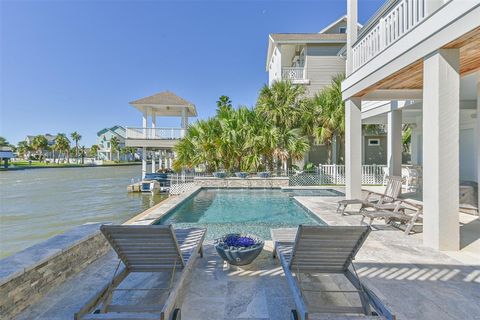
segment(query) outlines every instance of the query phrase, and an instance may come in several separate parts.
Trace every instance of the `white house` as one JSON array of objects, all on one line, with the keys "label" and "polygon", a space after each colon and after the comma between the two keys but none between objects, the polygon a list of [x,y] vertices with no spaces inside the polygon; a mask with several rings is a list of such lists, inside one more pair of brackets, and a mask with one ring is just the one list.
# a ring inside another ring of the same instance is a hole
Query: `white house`
[{"label": "white house", "polygon": [[119,150],[114,151],[116,152],[112,152],[111,142],[110,142],[113,137],[117,138],[119,142],[119,149],[125,148],[126,130],[124,127],[117,125],[109,128],[105,128],[97,132],[97,139],[98,151],[97,156],[99,160],[118,160],[123,161],[127,160],[126,155],[119,153],[119,159],[117,159],[117,151],[121,151]]},{"label": "white house", "polygon": [[[305,86],[307,96],[312,97],[325,86],[330,85],[333,77],[345,73],[346,64],[345,53],[347,20],[347,16],[342,16],[317,33],[273,33],[269,35],[266,62],[266,70],[269,75],[269,85],[276,81],[289,80],[294,84]],[[361,143],[364,143],[363,164],[373,164],[382,165],[386,164],[386,137],[382,134],[371,135],[365,132]],[[339,144],[334,143],[333,148],[335,150],[332,154],[333,159],[328,159],[328,148],[324,145],[312,144],[309,153],[305,155],[304,163],[310,162],[316,164],[337,163],[341,162],[343,147]],[[358,29],[362,26],[357,23]]]},{"label": "white house", "polygon": [[360,161],[362,153],[360,140],[362,123],[388,123],[388,161],[390,174],[399,175],[401,170],[401,123],[411,123],[415,129],[412,139],[412,160],[423,166],[423,197],[424,211],[423,240],[426,245],[442,250],[459,250],[459,197],[460,181],[480,182],[480,162],[480,0],[388,0],[357,34],[357,0],[347,0],[348,20],[348,29],[353,31],[347,33],[347,78],[342,84],[343,96],[346,102],[346,147],[347,197],[360,197],[361,182]]},{"label": "white house", "polygon": [[[195,105],[169,91],[166,91],[130,102],[130,104],[142,113],[142,127],[133,128],[128,126],[126,129],[126,141],[125,143],[127,147],[137,147],[142,149],[142,177],[144,177],[147,171],[147,159],[151,159],[151,172],[155,172],[159,169],[168,169],[172,168],[174,156],[173,147],[177,141],[184,136],[189,123],[189,117],[196,117],[197,113]],[[161,127],[157,127],[157,117],[180,117],[180,126],[172,128]]]}]

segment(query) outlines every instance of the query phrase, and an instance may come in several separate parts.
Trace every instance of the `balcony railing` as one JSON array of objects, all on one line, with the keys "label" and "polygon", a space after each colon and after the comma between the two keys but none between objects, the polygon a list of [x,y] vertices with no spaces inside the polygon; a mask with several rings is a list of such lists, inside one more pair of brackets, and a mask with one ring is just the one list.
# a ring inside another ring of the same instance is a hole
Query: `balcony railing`
[{"label": "balcony railing", "polygon": [[176,128],[126,128],[126,139],[141,139],[156,140],[154,139],[163,140],[171,140],[180,139],[184,137],[186,129]]},{"label": "balcony railing", "polygon": [[292,81],[299,80],[304,80],[304,75],[305,75],[304,71],[304,67],[282,67],[282,80],[288,80]]},{"label": "balcony railing", "polygon": [[429,0],[399,0],[392,2],[392,6],[370,24],[366,26],[366,30],[360,34],[359,38],[353,46],[353,69],[355,70],[359,68],[376,56],[382,51],[397,41],[402,36],[421,22],[426,16],[426,2]]}]

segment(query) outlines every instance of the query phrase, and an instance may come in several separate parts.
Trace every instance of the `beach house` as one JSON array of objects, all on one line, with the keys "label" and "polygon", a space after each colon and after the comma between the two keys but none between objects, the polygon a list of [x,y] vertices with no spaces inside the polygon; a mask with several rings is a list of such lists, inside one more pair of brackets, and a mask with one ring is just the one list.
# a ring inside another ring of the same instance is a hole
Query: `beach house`
[{"label": "beach house", "polygon": [[[97,132],[97,139],[98,151],[97,156],[99,160],[116,160],[123,161],[127,160],[127,155],[124,153],[120,153],[120,150],[125,147],[126,131],[124,127],[117,125],[111,127],[103,129]],[[118,142],[117,150],[113,150],[111,140],[115,136]]]}]

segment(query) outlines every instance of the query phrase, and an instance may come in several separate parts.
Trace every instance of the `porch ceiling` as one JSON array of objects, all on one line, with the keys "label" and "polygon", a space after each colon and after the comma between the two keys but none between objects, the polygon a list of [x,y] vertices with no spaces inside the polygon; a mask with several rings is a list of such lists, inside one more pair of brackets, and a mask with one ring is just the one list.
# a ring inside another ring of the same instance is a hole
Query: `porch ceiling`
[{"label": "porch ceiling", "polygon": [[[359,92],[357,96],[361,97],[376,90],[393,89],[423,89],[423,60],[420,59],[371,86]],[[474,72],[480,69],[480,26],[470,32],[444,46],[443,49],[456,48],[460,48],[460,70],[461,76],[464,76]]]}]

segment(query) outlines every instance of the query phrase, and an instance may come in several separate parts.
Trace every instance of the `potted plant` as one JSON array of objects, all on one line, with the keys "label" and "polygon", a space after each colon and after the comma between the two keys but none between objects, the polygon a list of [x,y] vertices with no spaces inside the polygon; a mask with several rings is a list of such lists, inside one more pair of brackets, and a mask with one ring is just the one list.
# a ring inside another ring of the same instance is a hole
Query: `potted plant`
[{"label": "potted plant", "polygon": [[270,173],[266,171],[264,172],[258,172],[257,175],[258,177],[263,178],[268,178],[270,175]]},{"label": "potted plant", "polygon": [[213,176],[217,178],[224,178],[226,177],[226,173],[221,171],[219,172],[213,172]]},{"label": "potted plant", "polygon": [[238,266],[250,264],[261,252],[265,242],[257,237],[249,235],[235,233],[233,234],[228,234],[215,240],[215,247],[217,252],[223,260],[228,262],[229,264]]},{"label": "potted plant", "polygon": [[246,178],[248,176],[248,172],[235,172],[235,176],[239,178]]}]

